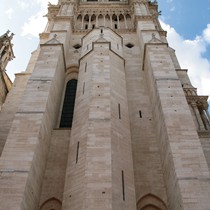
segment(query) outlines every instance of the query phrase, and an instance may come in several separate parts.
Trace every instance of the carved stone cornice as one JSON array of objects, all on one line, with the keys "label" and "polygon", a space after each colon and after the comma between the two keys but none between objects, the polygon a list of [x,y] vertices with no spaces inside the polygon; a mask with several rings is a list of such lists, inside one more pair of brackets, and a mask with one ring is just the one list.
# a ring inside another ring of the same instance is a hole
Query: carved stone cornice
[{"label": "carved stone cornice", "polygon": [[158,31],[159,35],[161,36],[165,36],[166,38],[167,34],[167,31],[161,30],[162,31]]},{"label": "carved stone cornice", "polygon": [[135,16],[135,21],[143,21],[154,20],[154,17],[151,15],[146,15],[144,16]]},{"label": "carved stone cornice", "polygon": [[197,88],[183,88],[184,92],[186,96],[197,96]]},{"label": "carved stone cornice", "polygon": [[80,15],[80,14],[83,15],[90,14],[88,15],[99,14],[105,15],[108,14],[132,14],[129,8],[127,7],[121,7],[117,6],[116,8],[113,4],[112,8],[104,8],[104,6],[102,7],[98,5],[97,6],[91,7],[86,6],[84,7],[80,6],[77,10],[76,12],[75,10],[75,14]]},{"label": "carved stone cornice", "polygon": [[60,7],[59,5],[52,5],[50,4],[48,8],[48,12],[46,16],[48,19],[49,20],[54,20],[54,18],[58,15]]},{"label": "carved stone cornice", "polygon": [[48,39],[50,34],[51,33],[47,33],[43,32],[45,33],[40,33],[39,35],[40,39]]},{"label": "carved stone cornice", "polygon": [[[118,33],[134,33],[135,31],[135,29],[112,29],[112,30],[117,32]],[[86,35],[86,33],[91,31],[93,29],[85,29],[87,30],[83,29],[79,30],[78,29],[74,29],[73,32],[73,33],[78,34],[80,34],[85,33]]]},{"label": "carved stone cornice", "polygon": [[57,21],[61,20],[64,21],[62,20],[71,21],[73,20],[73,16],[63,16],[57,15],[59,16],[56,16],[54,20],[58,20]]},{"label": "carved stone cornice", "polygon": [[206,131],[196,131],[198,132],[198,136],[201,138],[210,138],[210,131],[208,130],[204,130]]},{"label": "carved stone cornice", "polygon": [[208,104],[207,99],[208,101],[208,96],[204,96],[192,95],[187,95],[186,98],[188,103],[193,106],[193,105],[197,105],[197,107],[203,110],[207,110],[208,108]]}]

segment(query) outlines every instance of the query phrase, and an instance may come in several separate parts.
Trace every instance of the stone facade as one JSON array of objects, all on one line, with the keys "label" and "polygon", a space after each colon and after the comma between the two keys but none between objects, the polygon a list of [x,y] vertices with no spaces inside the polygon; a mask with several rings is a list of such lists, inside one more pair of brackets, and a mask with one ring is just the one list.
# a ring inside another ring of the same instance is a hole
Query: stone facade
[{"label": "stone facade", "polygon": [[207,109],[207,96],[198,96],[196,89],[191,85],[185,69],[181,69],[173,49],[169,47],[166,38],[166,32],[162,30],[158,20],[158,3],[144,0],[128,1],[96,1],[86,0],[80,1],[60,0],[57,5],[49,4],[47,17],[49,21],[46,29],[40,36],[40,47],[33,54],[25,72],[17,75],[11,90],[0,113],[0,210],[107,210],[210,210],[210,127]]}]

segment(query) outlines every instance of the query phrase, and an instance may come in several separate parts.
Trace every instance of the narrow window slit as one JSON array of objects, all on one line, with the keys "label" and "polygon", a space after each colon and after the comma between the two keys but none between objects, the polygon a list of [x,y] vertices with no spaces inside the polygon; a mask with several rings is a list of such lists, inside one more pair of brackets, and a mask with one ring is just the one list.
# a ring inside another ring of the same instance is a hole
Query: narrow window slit
[{"label": "narrow window slit", "polygon": [[85,81],[83,84],[83,95],[85,92]]},{"label": "narrow window slit", "polygon": [[118,109],[119,115],[119,119],[121,119],[121,108],[119,103],[118,105]]},{"label": "narrow window slit", "polygon": [[85,73],[87,69],[87,61],[85,64]]},{"label": "narrow window slit", "polygon": [[125,201],[125,190],[124,177],[124,171],[122,169],[122,189],[123,201]]},{"label": "narrow window slit", "polygon": [[76,163],[78,163],[78,159],[79,151],[79,143],[78,141],[77,146],[76,159]]},{"label": "narrow window slit", "polygon": [[139,114],[140,118],[142,118],[142,114],[141,110],[139,110]]}]

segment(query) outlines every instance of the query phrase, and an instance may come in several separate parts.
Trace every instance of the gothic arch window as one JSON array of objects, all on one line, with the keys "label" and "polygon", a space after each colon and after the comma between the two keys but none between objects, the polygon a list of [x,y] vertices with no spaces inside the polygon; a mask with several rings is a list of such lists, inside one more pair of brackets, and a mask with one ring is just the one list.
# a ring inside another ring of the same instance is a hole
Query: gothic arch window
[{"label": "gothic arch window", "polygon": [[111,23],[110,16],[107,14],[106,13],[105,20],[105,26],[111,28]]},{"label": "gothic arch window", "polygon": [[103,15],[101,13],[98,17],[98,25],[99,27],[104,26]]},{"label": "gothic arch window", "polygon": [[76,28],[79,29],[83,28],[82,27],[82,15],[81,14],[77,16],[77,24]]},{"label": "gothic arch window", "polygon": [[92,30],[93,29],[96,27],[96,15],[94,13],[91,17]]},{"label": "gothic arch window", "polygon": [[65,96],[64,95],[63,105],[60,122],[60,128],[71,128],[72,126],[73,117],[74,109],[75,100],[76,96],[77,81],[76,79],[72,79],[68,81],[66,85]]},{"label": "gothic arch window", "polygon": [[87,29],[89,28],[89,15],[87,13],[84,17],[84,25],[85,23],[84,28]]},{"label": "gothic arch window", "polygon": [[114,13],[113,15],[112,18],[112,28],[117,29],[118,29],[118,22],[117,17]]},{"label": "gothic arch window", "polygon": [[125,22],[124,17],[121,13],[119,16],[119,25],[120,23],[119,27],[120,29],[124,29],[125,27]]},{"label": "gothic arch window", "polygon": [[131,17],[129,14],[126,14],[126,20],[128,28],[132,28],[132,24]]}]

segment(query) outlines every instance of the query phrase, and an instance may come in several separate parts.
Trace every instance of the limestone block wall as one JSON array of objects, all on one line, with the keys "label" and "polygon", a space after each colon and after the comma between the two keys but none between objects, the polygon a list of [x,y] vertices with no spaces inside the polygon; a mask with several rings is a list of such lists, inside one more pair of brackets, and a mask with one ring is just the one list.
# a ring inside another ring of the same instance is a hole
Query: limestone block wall
[{"label": "limestone block wall", "polygon": [[29,80],[25,90],[20,104],[18,110],[15,115],[0,161],[0,166],[1,176],[0,183],[1,185],[0,194],[4,196],[0,196],[1,209],[29,209],[34,210],[38,208],[41,187],[46,161],[51,134],[52,129],[57,119],[58,103],[54,103],[60,101],[60,93],[63,88],[63,84],[60,82],[64,80],[65,67],[64,67],[62,49],[60,45],[54,46],[42,46],[40,54],[34,70]]},{"label": "limestone block wall", "polygon": [[5,143],[15,114],[21,102],[21,98],[26,86],[28,79],[30,76],[30,74],[24,74],[19,73],[21,74],[16,74],[16,78],[13,84],[13,87],[9,93],[6,100],[4,105],[0,113],[0,157],[3,150],[4,146]]},{"label": "limestone block wall", "polygon": [[208,167],[210,171],[210,138],[208,137],[204,137],[206,138],[203,137],[201,138],[200,139],[201,143],[204,153],[208,166]]},{"label": "limestone block wall", "polygon": [[[210,204],[208,199],[209,189],[209,172],[199,139],[194,125],[192,117],[179,80],[168,52],[167,46],[163,44],[158,46],[154,44],[148,45],[146,47],[145,64],[145,70],[147,73],[147,80],[150,93],[150,98],[152,105],[153,114],[156,124],[156,130],[159,141],[159,145],[161,153],[161,158],[167,190],[169,206],[169,209],[208,209]],[[202,201],[202,206],[197,200]]]},{"label": "limestone block wall", "polygon": [[[143,57],[143,53],[140,49],[137,34],[123,35],[123,39],[125,44],[132,40],[133,48],[124,47],[125,69],[127,91],[131,133],[132,145],[134,168],[135,179],[136,201],[140,207],[138,210],[144,207],[148,202],[145,202],[145,198],[149,195],[157,197],[163,204],[167,205],[167,199],[165,185],[163,177],[163,171],[161,165],[160,156],[160,152],[158,144],[158,140],[156,136],[154,127],[155,125],[154,118],[152,114],[152,108],[150,104],[150,99],[146,79],[145,71],[142,70],[142,63],[143,61],[139,58]],[[162,206],[158,206],[154,199],[149,198],[149,199],[149,203],[162,209]]]},{"label": "limestone block wall", "polygon": [[63,209],[105,209],[136,209],[134,181],[133,177],[131,145],[126,90],[124,66],[124,60],[118,55],[111,51],[112,45],[104,39],[100,40],[100,34],[95,34],[96,39],[89,39],[87,36],[87,43],[93,44],[88,52],[86,47],[81,48],[86,52],[81,53],[83,56],[80,62],[80,66],[75,107],[73,126],[72,129],[64,193]]},{"label": "limestone block wall", "polygon": [[[67,130],[61,129],[54,129],[52,133],[50,147],[48,155],[46,167],[44,176],[42,184],[42,190],[39,204],[40,208],[40,210],[47,210],[47,206],[53,201],[51,200],[58,200],[58,202],[62,203],[64,186],[64,182],[65,178],[67,162],[68,153],[68,149],[70,138],[70,131],[68,128]],[[54,207],[56,206],[51,206]]]}]

